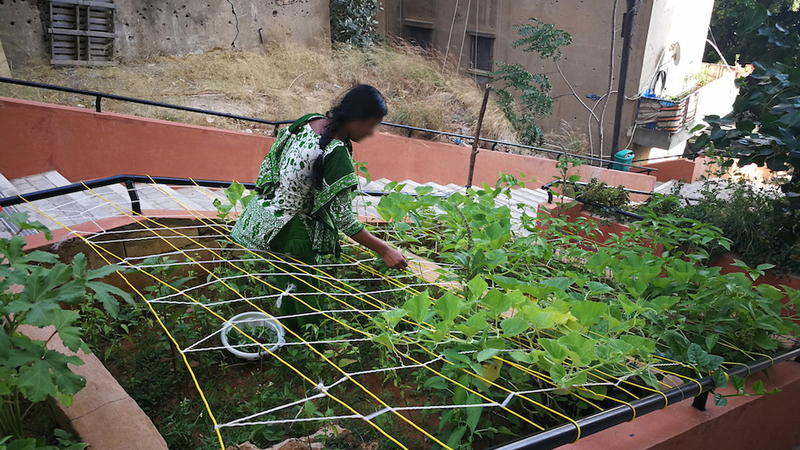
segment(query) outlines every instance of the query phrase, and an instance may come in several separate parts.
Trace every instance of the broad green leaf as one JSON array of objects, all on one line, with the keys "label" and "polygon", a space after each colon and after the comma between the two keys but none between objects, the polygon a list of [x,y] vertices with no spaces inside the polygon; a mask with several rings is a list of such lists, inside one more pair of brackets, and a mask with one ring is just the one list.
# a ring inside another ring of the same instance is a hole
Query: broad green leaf
[{"label": "broad green leaf", "polygon": [[520,351],[509,352],[509,356],[516,361],[521,363],[528,364],[537,364],[539,357],[542,352],[538,351],[524,352]]},{"label": "broad green leaf", "polygon": [[377,343],[385,345],[385,346],[390,348],[394,348],[394,346],[392,338],[388,333],[383,333],[381,334],[376,336],[372,338],[373,341]]},{"label": "broad green leaf", "polygon": [[450,329],[452,322],[440,322],[436,324],[435,331],[433,334],[433,340],[436,342],[441,342],[444,338],[450,331]]},{"label": "broad green leaf", "polygon": [[608,313],[608,307],[605,303],[590,301],[583,301],[571,308],[570,313],[575,316],[580,324],[587,327],[597,323],[601,320],[602,316]]},{"label": "broad green leaf", "polygon": [[714,402],[715,406],[719,407],[723,407],[727,406],[728,402],[727,398],[718,393],[714,393]]},{"label": "broad green leaf", "polygon": [[541,309],[535,305],[529,308],[523,308],[522,313],[528,320],[532,328],[537,329],[550,329],[554,327],[558,321],[559,316],[563,316],[563,314],[553,310]]},{"label": "broad green leaf", "polygon": [[727,377],[723,369],[718,369],[713,372],[712,377],[715,384],[715,388],[719,388],[721,389],[726,387],[728,383],[727,381]]},{"label": "broad green leaf", "polygon": [[428,292],[427,290],[409,300],[403,305],[403,309],[407,311],[408,314],[415,322],[422,323],[427,315],[431,303]]},{"label": "broad green leaf", "polygon": [[479,276],[477,276],[471,280],[467,284],[467,286],[472,298],[475,299],[480,298],[488,288],[488,285],[484,279]]},{"label": "broad green leaf", "polygon": [[343,368],[354,363],[358,362],[357,360],[353,359],[348,359],[344,358],[339,360],[337,364],[339,368]]},{"label": "broad green leaf", "polygon": [[565,290],[572,285],[577,281],[573,278],[566,278],[560,277],[558,278],[554,278],[548,279],[541,281],[541,284],[555,288],[559,290]]},{"label": "broad green leaf", "polygon": [[460,426],[453,431],[448,438],[447,442],[447,446],[453,449],[459,448],[463,436],[467,430],[467,426]]},{"label": "broad green leaf", "polygon": [[708,357],[707,352],[703,351],[701,347],[695,343],[691,343],[687,350],[687,357],[690,362],[694,364],[700,364],[703,359]]},{"label": "broad green leaf", "polygon": [[[483,407],[465,407],[466,415],[466,421],[467,425],[472,433],[474,433],[478,425],[481,415]],[[483,403],[480,397],[474,394],[470,394],[467,399],[467,405],[475,405]]]},{"label": "broad green leaf", "polygon": [[593,292],[602,294],[612,292],[613,288],[603,283],[592,281],[587,281],[586,286]]},{"label": "broad green leaf", "polygon": [[443,296],[436,301],[434,308],[440,317],[445,321],[451,322],[457,317],[460,312],[459,305],[459,300],[451,291],[447,291]]},{"label": "broad green leaf", "polygon": [[33,402],[43,401],[49,396],[55,397],[57,393],[57,389],[51,377],[49,365],[43,361],[34,361],[32,365],[20,367],[17,386],[22,394],[29,400]]},{"label": "broad green leaf", "polygon": [[566,385],[564,383],[566,376],[566,369],[563,365],[559,364],[553,364],[549,371],[550,376],[553,382],[557,385],[562,388],[570,388]]},{"label": "broad green leaf", "polygon": [[403,309],[394,309],[389,311],[382,313],[382,315],[385,319],[392,329],[394,329],[401,319],[403,317],[407,314],[407,311]]},{"label": "broad green leaf", "polygon": [[731,383],[735,389],[737,393],[744,393],[745,391],[745,379],[736,375],[730,375],[729,379]]},{"label": "broad green leaf", "polygon": [[511,307],[511,299],[505,294],[496,289],[490,289],[486,294],[482,300],[482,304],[488,309],[490,316],[496,319],[502,314],[508,311]]},{"label": "broad green leaf", "polygon": [[765,297],[772,300],[779,301],[783,299],[786,295],[784,292],[771,285],[767,284],[761,284],[755,289]]},{"label": "broad green leaf", "polygon": [[477,362],[482,362],[492,358],[503,351],[501,349],[491,348],[487,348],[477,353],[476,358]]},{"label": "broad green leaf", "polygon": [[707,349],[709,352],[712,351],[718,341],[720,336],[718,334],[714,333],[715,334],[709,334],[706,338],[705,340]]},{"label": "broad green leaf", "polygon": [[561,346],[556,340],[552,339],[539,339],[538,344],[545,350],[546,356],[555,362],[561,362],[567,359],[568,355],[566,349]]},{"label": "broad green leaf", "polygon": [[653,373],[648,370],[645,370],[639,373],[639,377],[649,386],[655,389],[661,389],[657,378]]},{"label": "broad green leaf", "polygon": [[234,181],[231,185],[224,190],[227,197],[231,204],[235,204],[242,196],[244,192],[245,188],[240,182]]},{"label": "broad green leaf", "polygon": [[518,316],[514,316],[503,320],[500,324],[503,331],[503,335],[506,337],[512,337],[521,334],[526,331],[530,328],[530,324],[523,318]]},{"label": "broad green leaf", "polygon": [[567,350],[569,356],[572,357],[573,364],[579,366],[584,366],[588,365],[592,362],[596,345],[596,341],[583,336],[579,333],[574,331],[566,335],[559,338],[557,342]]},{"label": "broad green leaf", "polygon": [[480,330],[479,328],[475,327],[468,326],[464,324],[459,324],[454,327],[455,330],[459,331],[464,334],[467,338],[471,338],[479,332]]},{"label": "broad green leaf", "polygon": [[476,328],[480,330],[486,330],[489,326],[485,318],[486,316],[485,312],[480,311],[470,317],[466,322],[466,326]]}]

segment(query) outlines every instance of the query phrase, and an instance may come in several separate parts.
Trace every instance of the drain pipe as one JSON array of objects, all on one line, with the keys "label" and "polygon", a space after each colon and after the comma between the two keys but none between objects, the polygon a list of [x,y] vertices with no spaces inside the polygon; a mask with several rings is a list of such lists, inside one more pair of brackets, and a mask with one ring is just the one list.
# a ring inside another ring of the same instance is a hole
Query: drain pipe
[{"label": "drain pipe", "polygon": [[620,69],[620,76],[617,97],[612,145],[612,156],[621,150],[619,146],[622,123],[622,117],[625,98],[625,90],[627,81],[630,58],[631,43],[633,34],[633,26],[636,13],[636,0],[627,0],[627,8],[623,18],[622,36],[623,40],[622,59]]}]

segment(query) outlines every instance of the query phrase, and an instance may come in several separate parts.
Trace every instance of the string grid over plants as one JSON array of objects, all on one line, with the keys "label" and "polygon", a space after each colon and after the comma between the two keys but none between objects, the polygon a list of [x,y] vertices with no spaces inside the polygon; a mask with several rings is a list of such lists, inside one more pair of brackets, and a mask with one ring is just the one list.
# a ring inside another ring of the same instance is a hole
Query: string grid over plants
[{"label": "string grid over plants", "polygon": [[[383,268],[374,256],[345,243],[342,258],[307,265],[280,255],[246,249],[229,239],[230,223],[212,213],[185,209],[176,218],[136,216],[126,206],[109,201],[130,224],[101,232],[70,229],[80,244],[94,250],[93,261],[127,269],[107,275],[134,295],[134,305],[121,304],[116,324],[101,323],[102,312],[86,307],[82,319],[89,344],[158,426],[172,448],[221,448],[249,440],[263,447],[337,424],[351,433],[325,437],[332,448],[355,448],[357,442],[377,442],[380,448],[484,448],[564,424],[578,425],[577,420],[712,374],[720,387],[728,381],[723,371],[793,345],[799,292],[757,283],[765,267],[729,274],[705,265],[710,247],[729,245],[716,228],[680,218],[650,214],[623,235],[600,240],[597,225],[589,221],[572,223],[514,205],[498,206],[521,181],[506,175],[497,184],[440,198],[421,186],[415,196],[401,194],[402,185],[393,184],[376,207],[386,223],[373,229],[439,266],[421,263],[402,273]],[[285,343],[273,351],[274,335],[254,333],[255,326],[231,320],[241,313],[260,313],[281,323],[299,316],[316,318],[299,333],[282,326]],[[317,310],[300,293],[278,287],[280,276],[307,285],[321,300]],[[313,311],[291,317],[279,315],[277,301],[298,301]],[[228,347],[262,355],[253,362],[233,357],[219,339],[228,325]],[[745,395],[742,381],[730,376],[738,390],[732,395]],[[52,220],[47,211],[28,205],[40,215]],[[236,189],[233,202],[247,197]]]}]

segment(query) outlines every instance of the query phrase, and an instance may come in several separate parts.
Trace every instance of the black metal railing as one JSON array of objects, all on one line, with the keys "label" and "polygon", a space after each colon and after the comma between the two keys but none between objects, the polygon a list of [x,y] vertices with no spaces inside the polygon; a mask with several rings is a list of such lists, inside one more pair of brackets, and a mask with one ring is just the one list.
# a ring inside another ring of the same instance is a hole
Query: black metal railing
[{"label": "black metal railing", "polygon": [[[189,112],[216,116],[230,119],[239,120],[263,124],[273,125],[275,135],[281,125],[292,124],[293,120],[285,120],[275,121],[255,118],[159,102],[87,90],[79,89],[15,79],[0,77],[0,83],[64,92],[95,97],[95,112],[102,112],[102,99],[107,99]],[[626,167],[632,170],[638,170],[634,173],[644,173],[649,174],[657,169],[583,155],[572,154],[564,151],[484,138],[479,138],[479,142],[484,142],[492,145],[492,150],[501,145],[552,154],[558,158],[567,157],[596,163],[609,169],[611,165]],[[387,122],[382,122],[382,125],[407,130],[409,138],[414,132],[422,132],[474,141],[475,137],[466,135]]]},{"label": "black metal railing", "polygon": [[[115,176],[86,181],[34,192],[21,194],[0,199],[0,207],[12,206],[35,201],[116,184],[125,184],[131,203],[131,210],[138,214],[142,214],[140,202],[135,183],[175,185],[173,186],[197,186],[215,188],[226,188],[231,185],[231,181],[208,180],[184,178],[149,176],[135,175],[117,175]],[[387,192],[371,190],[360,190],[360,194],[372,196],[384,196]],[[255,190],[255,183],[240,183],[247,189]]]}]

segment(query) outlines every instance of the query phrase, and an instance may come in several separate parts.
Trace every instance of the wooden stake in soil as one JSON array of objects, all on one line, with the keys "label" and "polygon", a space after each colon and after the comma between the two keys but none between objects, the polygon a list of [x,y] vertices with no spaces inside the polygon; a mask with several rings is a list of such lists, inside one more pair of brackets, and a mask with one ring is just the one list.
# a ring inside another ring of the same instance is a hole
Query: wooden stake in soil
[{"label": "wooden stake in soil", "polygon": [[477,125],[471,153],[468,180],[466,187],[472,187],[475,162],[478,151],[478,147],[480,139],[480,135],[483,121],[486,110],[490,89],[490,87],[487,83],[485,90],[481,108],[479,113]]}]

